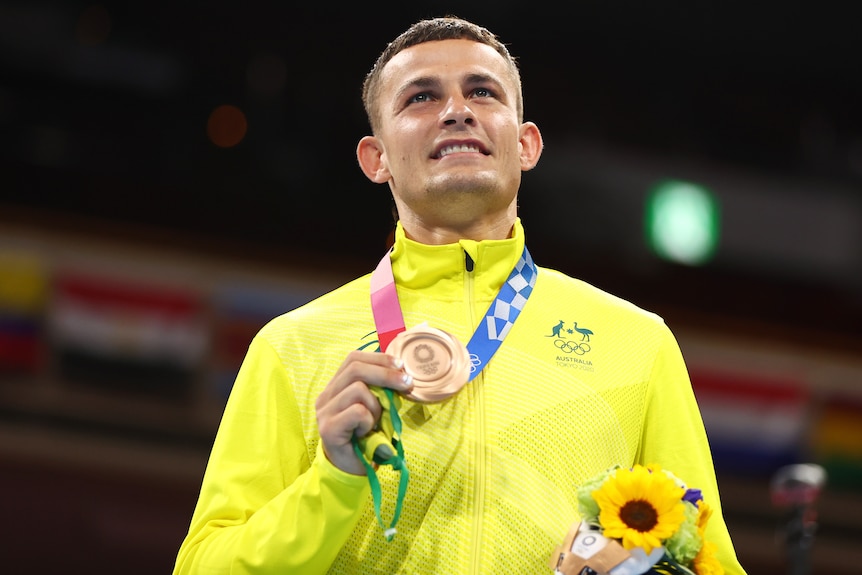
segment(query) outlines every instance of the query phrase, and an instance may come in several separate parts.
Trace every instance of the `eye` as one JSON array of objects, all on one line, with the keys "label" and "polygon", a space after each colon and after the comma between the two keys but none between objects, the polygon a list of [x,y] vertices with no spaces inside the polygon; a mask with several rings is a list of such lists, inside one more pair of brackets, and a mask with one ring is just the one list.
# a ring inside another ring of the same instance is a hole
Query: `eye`
[{"label": "eye", "polygon": [[484,98],[495,97],[495,93],[488,88],[481,87],[473,90],[473,96],[480,98]]},{"label": "eye", "polygon": [[408,99],[408,103],[422,103],[430,101],[431,97],[429,93],[425,92],[421,92],[414,95]]}]

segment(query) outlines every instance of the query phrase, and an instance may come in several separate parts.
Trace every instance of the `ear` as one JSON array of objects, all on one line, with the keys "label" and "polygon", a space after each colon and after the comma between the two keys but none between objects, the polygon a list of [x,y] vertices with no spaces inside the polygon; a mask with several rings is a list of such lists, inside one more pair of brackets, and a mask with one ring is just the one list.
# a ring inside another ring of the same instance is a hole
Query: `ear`
[{"label": "ear", "polygon": [[361,169],[366,176],[374,183],[387,183],[391,178],[385,159],[385,155],[381,144],[377,138],[372,136],[365,136],[358,143],[356,152],[358,161]]},{"label": "ear", "polygon": [[532,122],[526,122],[521,125],[520,131],[519,150],[521,167],[522,171],[527,171],[535,167],[539,160],[543,149],[543,142],[541,134],[536,124]]}]

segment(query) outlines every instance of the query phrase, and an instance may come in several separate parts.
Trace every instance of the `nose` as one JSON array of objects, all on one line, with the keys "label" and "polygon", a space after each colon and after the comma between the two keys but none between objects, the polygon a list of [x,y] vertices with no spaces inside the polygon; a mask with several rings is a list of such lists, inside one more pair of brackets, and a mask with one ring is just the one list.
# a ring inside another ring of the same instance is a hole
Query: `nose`
[{"label": "nose", "polygon": [[469,104],[468,100],[462,97],[451,97],[443,110],[441,118],[443,124],[450,127],[462,125],[472,125],[476,123],[476,118]]}]

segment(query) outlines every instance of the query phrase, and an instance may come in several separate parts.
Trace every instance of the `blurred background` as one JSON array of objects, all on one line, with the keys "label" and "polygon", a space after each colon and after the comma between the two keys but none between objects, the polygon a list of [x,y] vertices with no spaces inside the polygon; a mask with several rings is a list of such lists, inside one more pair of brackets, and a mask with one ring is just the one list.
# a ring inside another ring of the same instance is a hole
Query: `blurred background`
[{"label": "blurred background", "polygon": [[[381,3],[210,2],[0,1],[0,503],[4,572],[168,573],[185,533],[220,413],[247,344],[263,322],[375,267],[393,227],[388,189],[365,181],[354,160],[355,144],[368,130],[360,99],[360,81],[386,43],[419,17],[455,13],[495,30],[521,62],[527,117],[543,130],[546,150],[537,169],[525,175],[519,206],[535,259],[662,314],[680,340],[711,438],[727,521],[741,559],[751,575],[791,573],[789,526],[795,521],[816,534],[808,556],[812,573],[859,574],[862,503],[862,42],[850,13],[829,2],[574,2],[422,2],[419,7]],[[777,495],[776,474],[802,462],[823,468],[828,480],[801,502]]]}]

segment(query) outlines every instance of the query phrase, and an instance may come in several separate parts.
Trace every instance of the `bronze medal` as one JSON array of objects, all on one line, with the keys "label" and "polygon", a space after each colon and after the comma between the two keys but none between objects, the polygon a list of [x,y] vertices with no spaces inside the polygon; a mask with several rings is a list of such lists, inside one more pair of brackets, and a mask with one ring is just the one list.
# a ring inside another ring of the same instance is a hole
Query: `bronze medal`
[{"label": "bronze medal", "polygon": [[398,334],[389,345],[387,352],[403,360],[405,372],[413,377],[413,390],[404,396],[413,401],[424,403],[432,403],[444,400],[458,392],[469,381],[470,365],[468,350],[460,342],[447,332],[421,324]]}]

